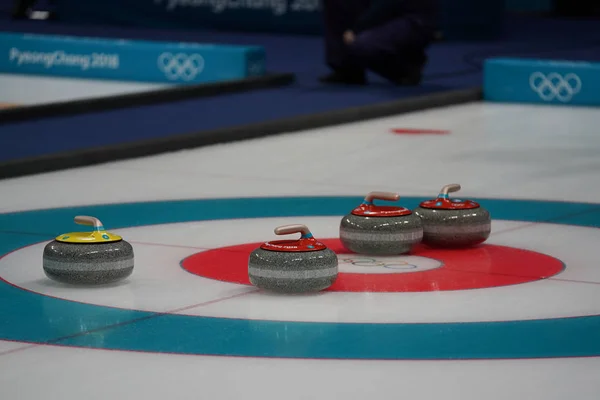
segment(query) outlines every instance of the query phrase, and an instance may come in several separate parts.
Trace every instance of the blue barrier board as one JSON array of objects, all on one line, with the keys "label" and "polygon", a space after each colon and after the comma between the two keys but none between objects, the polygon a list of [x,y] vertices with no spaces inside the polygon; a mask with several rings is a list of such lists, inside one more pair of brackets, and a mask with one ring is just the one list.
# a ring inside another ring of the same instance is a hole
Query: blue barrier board
[{"label": "blue barrier board", "polygon": [[483,77],[484,81],[483,88],[485,100],[499,102],[527,103],[596,106],[600,106],[600,63],[549,60],[500,58],[492,58],[485,61]]},{"label": "blue barrier board", "polygon": [[177,43],[56,36],[25,34],[0,34],[0,73],[31,74],[93,79],[108,79],[112,80],[186,84],[224,81],[264,75],[266,57],[264,49],[259,46],[238,46],[186,43]]}]

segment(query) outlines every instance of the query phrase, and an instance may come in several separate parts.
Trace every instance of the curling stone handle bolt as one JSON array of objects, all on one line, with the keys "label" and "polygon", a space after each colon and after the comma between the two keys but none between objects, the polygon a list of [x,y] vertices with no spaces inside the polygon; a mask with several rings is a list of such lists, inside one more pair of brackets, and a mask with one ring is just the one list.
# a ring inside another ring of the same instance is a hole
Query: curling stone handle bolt
[{"label": "curling stone handle bolt", "polygon": [[440,197],[447,197],[449,193],[456,192],[460,190],[461,189],[461,185],[459,184],[448,184],[443,187],[440,192]]},{"label": "curling stone handle bolt", "polygon": [[97,229],[102,228],[103,226],[100,220],[94,217],[86,216],[76,216],[74,219],[75,223],[82,225],[91,226],[92,226]]},{"label": "curling stone handle bolt", "polygon": [[289,225],[277,227],[274,231],[276,235],[284,235],[297,233],[301,233],[303,238],[304,237],[312,237],[312,235],[310,231],[307,226],[299,224],[297,225]]},{"label": "curling stone handle bolt", "polygon": [[364,199],[365,203],[369,203],[370,204],[376,199],[380,200],[395,201],[399,200],[400,196],[396,193],[386,192],[370,192]]}]

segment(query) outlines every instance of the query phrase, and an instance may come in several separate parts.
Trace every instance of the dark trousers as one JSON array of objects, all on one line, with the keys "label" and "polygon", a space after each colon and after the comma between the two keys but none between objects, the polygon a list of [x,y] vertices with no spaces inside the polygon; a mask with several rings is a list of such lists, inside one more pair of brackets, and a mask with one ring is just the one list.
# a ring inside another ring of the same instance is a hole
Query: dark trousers
[{"label": "dark trousers", "polygon": [[[20,19],[28,17],[28,11],[33,8],[36,4],[38,0],[14,0],[13,5],[13,9],[12,14],[13,18]],[[56,13],[50,10],[50,14],[49,19],[56,19]],[[53,6],[55,5],[55,0],[47,1],[48,5]]]},{"label": "dark trousers", "polygon": [[323,0],[323,12],[325,20],[325,41],[326,61],[330,68],[337,72],[354,75],[361,74],[366,70],[370,70],[390,80],[396,80],[422,69],[426,61],[425,50],[433,40],[434,30],[421,24],[417,16],[408,16],[396,18],[374,28],[356,34],[354,43],[346,45],[343,40],[344,32],[352,29],[358,18],[369,6],[369,0]]},{"label": "dark trousers", "polygon": [[13,15],[17,15],[24,16],[27,11],[34,6],[34,4],[38,1],[34,0],[15,0],[13,4]]}]

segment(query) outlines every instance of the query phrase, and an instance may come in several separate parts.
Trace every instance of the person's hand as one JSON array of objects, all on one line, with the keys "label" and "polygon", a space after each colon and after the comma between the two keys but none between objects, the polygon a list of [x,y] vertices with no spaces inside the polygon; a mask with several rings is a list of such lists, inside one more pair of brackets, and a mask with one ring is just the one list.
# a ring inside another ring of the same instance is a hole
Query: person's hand
[{"label": "person's hand", "polygon": [[353,32],[349,30],[344,33],[343,38],[344,42],[348,45],[352,44],[354,42],[355,38],[355,36]]}]

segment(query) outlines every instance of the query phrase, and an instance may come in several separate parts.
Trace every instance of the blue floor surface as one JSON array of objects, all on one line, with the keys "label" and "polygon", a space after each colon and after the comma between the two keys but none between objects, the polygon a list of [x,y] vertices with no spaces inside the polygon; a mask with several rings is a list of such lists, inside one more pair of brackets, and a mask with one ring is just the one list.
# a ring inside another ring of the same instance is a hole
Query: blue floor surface
[{"label": "blue floor surface", "polygon": [[485,58],[497,55],[569,59],[600,60],[600,23],[596,21],[560,21],[515,17],[508,20],[506,33],[502,39],[494,42],[437,42],[430,50],[430,60],[423,85],[417,88],[401,88],[392,86],[374,76],[372,84],[366,87],[331,87],[318,84],[316,78],[327,71],[322,61],[323,49],[321,38],[311,36],[295,36],[204,31],[171,31],[109,27],[64,25],[58,22],[32,21],[10,21],[6,16],[0,19],[0,31],[24,32],[111,37],[241,44],[256,44],[264,46],[267,52],[269,71],[296,73],[297,83],[288,87],[104,112],[0,125],[0,162],[49,154],[171,136],[264,121],[385,102],[425,94],[477,86],[481,85],[481,63]]}]

